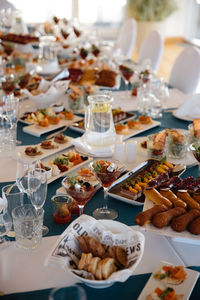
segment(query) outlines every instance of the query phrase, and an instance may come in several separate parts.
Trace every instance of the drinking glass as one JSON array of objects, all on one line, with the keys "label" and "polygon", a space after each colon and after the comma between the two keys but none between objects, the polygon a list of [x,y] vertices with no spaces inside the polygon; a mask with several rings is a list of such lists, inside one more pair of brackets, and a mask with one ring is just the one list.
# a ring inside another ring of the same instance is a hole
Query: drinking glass
[{"label": "drinking glass", "polygon": [[192,144],[189,146],[189,149],[193,154],[195,158],[198,162],[199,163],[198,166],[198,177],[200,177],[200,142],[196,142]]},{"label": "drinking glass", "polygon": [[87,299],[85,291],[81,286],[75,285],[74,286],[64,287],[60,287],[52,289],[51,291],[48,299],[51,300],[85,300]]},{"label": "drinking glass", "polygon": [[134,74],[134,71],[130,63],[126,62],[124,63],[122,63],[119,67],[121,74],[124,80],[125,86],[125,90],[128,90],[128,87],[131,79]]},{"label": "drinking glass", "polygon": [[[10,216],[12,216],[12,211],[15,207],[20,206],[24,205],[23,204],[24,193],[20,191],[17,185],[15,184],[9,184],[11,185],[7,185],[2,188],[2,197],[7,200],[7,210]],[[16,236],[15,235],[13,223],[13,219],[10,231],[7,234],[7,236],[12,237]]]},{"label": "drinking glass", "polygon": [[[26,161],[23,161],[19,153],[18,156],[17,162],[16,179],[16,183],[18,187],[21,192],[26,193],[30,201],[30,196],[28,184],[28,172],[34,168],[34,164],[30,162]],[[38,161],[36,164],[39,165]]]},{"label": "drinking glass", "polygon": [[7,247],[9,243],[9,241],[5,236],[9,231],[11,228],[12,224],[12,220],[6,208],[5,208],[1,211],[0,212],[0,249]]},{"label": "drinking glass", "polygon": [[82,215],[83,213],[84,207],[88,200],[90,200],[96,191],[95,187],[85,181],[85,183],[82,179],[80,180],[79,181],[80,177],[78,176],[73,176],[71,177],[67,177],[63,179],[62,184],[65,188],[67,192],[76,202],[79,208],[79,215]]},{"label": "drinking glass", "polygon": [[[45,170],[41,168],[35,168],[31,170],[29,170],[28,175],[28,189],[29,191],[31,204],[33,205],[37,213],[43,208],[46,199],[47,191],[47,175]],[[48,227],[44,225],[42,230],[43,236],[47,234],[49,231]]]},{"label": "drinking glass", "polygon": [[118,177],[124,172],[125,168],[125,166],[114,160],[110,161],[98,160],[97,161],[90,163],[90,167],[101,184],[103,188],[104,194],[104,203],[102,208],[98,208],[93,212],[93,216],[97,219],[113,219],[117,218],[118,214],[114,209],[108,209],[107,201],[108,195],[108,190],[109,188]]}]

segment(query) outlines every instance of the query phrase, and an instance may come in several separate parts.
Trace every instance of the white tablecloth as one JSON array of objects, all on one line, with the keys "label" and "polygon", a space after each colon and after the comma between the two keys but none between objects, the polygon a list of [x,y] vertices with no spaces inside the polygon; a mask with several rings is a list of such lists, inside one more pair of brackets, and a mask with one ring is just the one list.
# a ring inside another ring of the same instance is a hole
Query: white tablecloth
[{"label": "white tablecloth", "polygon": [[[10,246],[5,249],[0,251],[0,290],[6,294],[29,291],[44,289],[62,285],[73,285],[76,281],[72,275],[62,268],[46,267],[44,265],[45,259],[57,241],[58,236],[43,237],[41,246],[35,250],[29,251],[17,249],[13,241]],[[140,231],[145,235],[145,248],[143,257],[134,274],[140,274],[152,272],[157,266],[160,261],[166,261],[175,264],[188,266],[191,265],[200,265],[199,246],[197,245],[185,244],[177,242],[175,246],[172,247],[171,243],[164,236],[160,236],[150,232],[146,232],[137,226],[132,227]],[[181,257],[177,254],[181,252]]]}]

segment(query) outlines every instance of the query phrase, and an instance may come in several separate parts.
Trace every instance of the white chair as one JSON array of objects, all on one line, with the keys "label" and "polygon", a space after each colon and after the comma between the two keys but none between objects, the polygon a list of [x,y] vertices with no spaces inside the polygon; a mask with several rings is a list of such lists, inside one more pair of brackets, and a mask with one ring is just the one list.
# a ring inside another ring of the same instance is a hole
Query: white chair
[{"label": "white chair", "polygon": [[164,48],[164,43],[162,38],[158,31],[152,31],[143,41],[141,47],[139,51],[139,55],[138,62],[140,65],[145,60],[150,60],[151,62],[151,64],[152,70],[156,72],[158,70],[161,60]]},{"label": "white chair", "polygon": [[136,21],[132,18],[128,19],[128,21],[127,19],[120,30],[119,35],[115,43],[114,48],[120,48],[122,53],[126,58],[130,59],[133,51],[136,40],[137,30],[137,25]]},{"label": "white chair", "polygon": [[196,48],[192,46],[188,46],[182,51],[175,61],[169,76],[169,82],[168,80],[169,85],[180,90],[185,93],[194,93],[197,88],[199,82],[200,76],[200,51]]}]

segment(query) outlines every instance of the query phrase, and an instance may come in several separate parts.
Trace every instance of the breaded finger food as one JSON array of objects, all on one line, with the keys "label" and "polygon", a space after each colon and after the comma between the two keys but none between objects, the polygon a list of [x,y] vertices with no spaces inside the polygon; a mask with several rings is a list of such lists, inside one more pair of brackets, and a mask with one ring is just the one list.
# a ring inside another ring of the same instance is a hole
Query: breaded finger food
[{"label": "breaded finger food", "polygon": [[177,216],[184,214],[187,211],[184,208],[180,207],[177,207],[170,209],[167,211],[159,213],[153,216],[152,220],[152,224],[158,228],[162,228],[168,226],[172,219]]},{"label": "breaded finger food", "polygon": [[190,211],[182,215],[177,217],[172,220],[171,226],[174,231],[181,232],[185,230],[186,230],[187,226],[196,218],[199,216],[200,216],[200,210],[196,209],[191,209]]},{"label": "breaded finger food", "polygon": [[171,201],[165,197],[164,197],[154,188],[150,188],[152,189],[147,189],[143,192],[147,199],[151,201],[156,204],[160,204],[159,205],[163,204],[169,208],[171,208],[173,205]]},{"label": "breaded finger food", "polygon": [[183,200],[183,201],[187,203],[188,207],[191,209],[193,208],[200,209],[200,204],[191,197],[187,191],[183,190],[184,191],[178,191],[177,193],[177,197],[178,197]]},{"label": "breaded finger food", "polygon": [[198,235],[200,234],[200,217],[197,217],[189,226],[188,228],[189,232],[193,234]]},{"label": "breaded finger food", "polygon": [[151,222],[152,217],[156,214],[160,212],[166,211],[167,209],[167,207],[163,204],[161,205],[155,205],[151,208],[145,211],[138,213],[135,218],[135,223],[138,225],[142,226],[147,224]]},{"label": "breaded finger food", "polygon": [[165,190],[167,189],[163,190],[160,190],[160,194],[168,199],[172,202],[175,207],[180,207],[187,208],[187,203],[178,198],[170,189]]}]

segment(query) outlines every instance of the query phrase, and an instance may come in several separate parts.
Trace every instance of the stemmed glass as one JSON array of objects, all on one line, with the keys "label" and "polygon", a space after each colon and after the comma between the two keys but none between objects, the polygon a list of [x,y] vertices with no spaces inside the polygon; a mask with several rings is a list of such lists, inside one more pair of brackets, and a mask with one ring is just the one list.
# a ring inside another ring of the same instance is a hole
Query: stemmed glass
[{"label": "stemmed glass", "polygon": [[192,143],[189,147],[189,149],[193,154],[196,160],[197,160],[199,164],[198,165],[198,177],[200,177],[200,141],[198,142]]},{"label": "stemmed glass", "polygon": [[67,192],[76,202],[79,208],[79,215],[82,215],[83,213],[84,207],[87,201],[90,200],[96,191],[95,187],[88,182],[83,180],[82,177],[80,180],[80,176],[73,176],[71,177],[67,177],[63,179],[62,184],[65,188]]},{"label": "stemmed glass", "polygon": [[109,161],[101,160],[97,160],[97,161],[90,163],[90,167],[101,184],[103,188],[104,192],[104,203],[102,208],[98,208],[93,212],[93,216],[97,219],[113,219],[117,218],[118,214],[117,211],[116,211],[112,209],[108,209],[107,202],[108,194],[108,190],[109,188],[118,177],[124,172],[125,168],[125,166],[121,164],[117,161],[115,160]]},{"label": "stemmed glass", "polygon": [[19,156],[17,160],[16,180],[17,185],[20,191],[27,194],[27,195],[30,201],[30,196],[28,184],[28,172],[33,169],[34,169],[34,164],[30,162],[24,161],[22,159],[19,153]]},{"label": "stemmed glass", "polygon": [[[36,168],[38,167],[28,171],[28,189],[29,191],[31,204],[33,205],[37,213],[42,207],[43,207],[46,199],[47,191],[47,175],[45,170],[41,168]],[[43,226],[42,232],[44,237],[49,231],[48,227],[47,226]]]},{"label": "stemmed glass", "polygon": [[123,63],[119,65],[119,69],[124,80],[125,84],[125,90],[128,90],[128,87],[131,79],[134,74],[134,71],[132,67],[129,63]]}]

